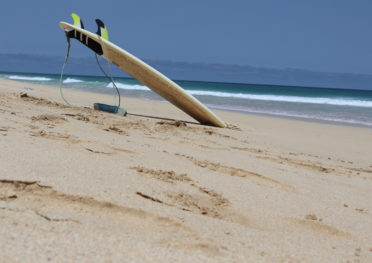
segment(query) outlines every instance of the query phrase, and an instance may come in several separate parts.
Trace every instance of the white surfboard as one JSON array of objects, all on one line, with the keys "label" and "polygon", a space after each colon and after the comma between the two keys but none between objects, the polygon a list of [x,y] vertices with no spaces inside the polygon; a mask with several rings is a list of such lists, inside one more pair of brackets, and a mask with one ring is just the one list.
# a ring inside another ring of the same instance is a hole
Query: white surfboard
[{"label": "white surfboard", "polygon": [[75,26],[65,22],[60,22],[60,26],[68,36],[76,39],[93,50],[93,51],[102,56],[128,74],[158,94],[201,123],[218,127],[226,127],[225,123],[216,115],[198,100],[184,90],[174,82],[144,62],[138,58],[95,33],[86,30],[78,26]]}]

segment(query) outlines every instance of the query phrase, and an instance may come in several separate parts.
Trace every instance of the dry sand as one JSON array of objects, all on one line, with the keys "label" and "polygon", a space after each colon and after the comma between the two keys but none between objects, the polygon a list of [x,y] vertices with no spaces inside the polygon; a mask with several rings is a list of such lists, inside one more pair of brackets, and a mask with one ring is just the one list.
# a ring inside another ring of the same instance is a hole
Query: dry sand
[{"label": "dry sand", "polygon": [[[199,125],[172,105],[165,103],[123,98],[125,106],[132,115],[125,117],[79,108],[68,107],[60,100],[58,88],[5,80],[0,81],[0,262],[280,262],[372,262],[372,130],[254,116],[223,112],[216,113],[229,124],[229,128],[221,129]],[[91,106],[94,101],[112,103],[112,96],[72,91],[65,95],[76,105]],[[19,97],[25,86],[33,88],[27,91],[27,97]]]}]

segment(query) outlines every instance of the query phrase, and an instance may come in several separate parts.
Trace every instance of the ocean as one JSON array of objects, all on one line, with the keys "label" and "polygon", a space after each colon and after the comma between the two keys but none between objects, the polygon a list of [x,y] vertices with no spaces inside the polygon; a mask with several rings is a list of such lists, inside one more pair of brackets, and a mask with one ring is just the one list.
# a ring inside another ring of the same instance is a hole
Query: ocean
[{"label": "ocean", "polygon": [[[176,81],[179,85],[210,108],[247,114],[253,114],[266,115],[284,118],[357,126],[372,128],[372,91],[349,89],[337,89],[304,87],[248,84],[225,83],[190,81]],[[63,83],[65,89],[77,89],[102,93],[115,94],[112,84],[105,77],[97,76],[87,76],[65,75]],[[115,82],[120,91],[125,108],[125,97],[131,97],[144,99],[166,101],[145,86],[133,79],[115,77]],[[24,81],[27,88],[27,82],[49,85],[58,87],[60,76],[51,74],[36,74],[0,72],[0,78]]]}]

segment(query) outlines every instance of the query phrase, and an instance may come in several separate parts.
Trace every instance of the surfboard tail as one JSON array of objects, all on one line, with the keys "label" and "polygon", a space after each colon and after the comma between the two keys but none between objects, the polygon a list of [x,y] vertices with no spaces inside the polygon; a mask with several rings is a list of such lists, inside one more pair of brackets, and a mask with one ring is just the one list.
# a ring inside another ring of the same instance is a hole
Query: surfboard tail
[{"label": "surfboard tail", "polygon": [[[65,33],[68,38],[73,38],[77,40],[92,50],[99,55],[103,55],[103,52],[102,47],[100,43],[87,36],[87,35],[82,33],[78,30],[74,29],[64,29]],[[75,26],[84,30],[84,26],[82,20],[77,14],[73,13],[71,15],[74,21],[74,26]],[[108,39],[107,28],[103,25],[104,32],[106,33],[107,39]]]}]

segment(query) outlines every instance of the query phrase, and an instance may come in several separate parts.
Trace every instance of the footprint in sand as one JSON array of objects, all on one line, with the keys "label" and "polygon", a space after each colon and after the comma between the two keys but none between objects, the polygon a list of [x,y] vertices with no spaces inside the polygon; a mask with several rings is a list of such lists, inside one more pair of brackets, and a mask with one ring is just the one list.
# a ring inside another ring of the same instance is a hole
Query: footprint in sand
[{"label": "footprint in sand", "polygon": [[10,128],[11,127],[0,127],[0,135],[7,136],[8,132]]},{"label": "footprint in sand", "polygon": [[231,176],[237,177],[246,178],[259,185],[276,188],[286,191],[291,192],[296,191],[293,187],[255,172],[252,172],[241,168],[237,168],[223,165],[219,163],[215,163],[207,161],[201,161],[194,158],[194,157],[176,153],[175,155],[185,158],[192,162],[196,165],[200,167]]},{"label": "footprint in sand", "polygon": [[44,114],[40,115],[31,117],[31,120],[35,122],[36,121],[38,121],[50,124],[59,124],[63,123],[68,122],[64,117],[56,115],[48,114]]},{"label": "footprint in sand", "polygon": [[19,98],[23,101],[30,102],[36,104],[36,105],[51,106],[61,108],[69,108],[69,106],[55,102],[50,101],[42,98],[39,98],[27,95],[27,92],[25,95],[21,95],[20,93]]},{"label": "footprint in sand", "polygon": [[317,163],[309,162],[305,162],[288,158],[284,157],[272,157],[264,156],[260,156],[256,158],[258,158],[282,164],[290,165],[297,168],[301,168],[313,171],[325,173],[334,173],[336,170],[332,168],[323,167],[321,164]]},{"label": "footprint in sand", "polygon": [[[182,225],[170,219],[154,215],[138,209],[120,206],[109,202],[99,201],[89,197],[71,195],[56,191],[52,187],[39,184],[38,182],[34,181],[0,180],[0,200],[10,202],[15,202],[22,205],[26,208],[35,211],[38,215],[42,214],[44,219],[51,218],[53,217],[40,212],[43,210],[49,210],[52,212],[64,210],[67,214],[76,214],[77,218],[82,214],[90,214],[91,216],[106,217],[120,221],[125,221],[128,223],[141,224],[141,221],[147,221],[152,222],[160,227],[164,224],[170,227],[179,228],[186,230]],[[64,221],[54,219],[49,221]],[[72,219],[71,221],[80,221],[77,219]],[[79,209],[75,209],[78,205]]]},{"label": "footprint in sand", "polygon": [[72,136],[67,134],[63,134],[52,132],[47,132],[43,130],[39,130],[41,131],[34,131],[30,132],[30,135],[34,137],[38,137],[55,140],[61,140],[70,143],[74,144],[82,142],[82,141],[72,137]]},{"label": "footprint in sand", "polygon": [[[192,247],[208,254],[210,253],[215,254],[220,253],[220,247],[214,245],[212,241],[202,238],[189,228],[170,218],[154,214],[135,208],[127,207],[104,201],[100,201],[90,197],[80,196],[67,194],[54,190],[52,187],[43,185],[35,181],[27,181],[5,180],[0,180],[0,200],[9,203],[16,203],[17,207],[12,207],[8,204],[5,206],[0,206],[0,209],[15,213],[14,217],[20,217],[23,213],[31,211],[42,220],[44,220],[51,224],[71,224],[69,227],[73,229],[82,224],[89,228],[100,229],[104,228],[108,231],[112,229],[112,225],[117,225],[124,231],[135,231],[135,233],[143,232],[143,235],[154,237],[148,241],[154,245],[184,247]],[[166,240],[159,244],[160,239]]]},{"label": "footprint in sand", "polygon": [[86,122],[89,122],[90,121],[89,117],[86,116],[80,113],[74,114],[69,113],[65,113],[64,115],[70,117],[74,118],[74,119]]},{"label": "footprint in sand", "polygon": [[191,182],[191,179],[185,174],[178,174],[173,171],[169,171],[159,170],[150,169],[140,166],[136,166],[134,167],[130,167],[130,169],[136,170],[139,174],[143,175],[147,175],[158,180],[159,180],[170,183],[181,182]]},{"label": "footprint in sand", "polygon": [[200,186],[185,174],[178,174],[173,171],[155,170],[142,167],[131,167],[142,175],[146,175],[158,180],[168,183],[181,183],[188,186],[190,190],[175,192],[169,191],[165,192],[166,199],[162,200],[158,198],[142,192],[136,192],[137,195],[145,199],[164,205],[176,208],[180,210],[213,218],[232,222],[247,226],[257,226],[256,224],[252,224],[252,221],[245,216],[239,213],[232,208],[229,200],[224,197],[219,193],[213,190]]},{"label": "footprint in sand", "polygon": [[112,125],[106,128],[104,128],[104,130],[109,132],[113,132],[117,134],[122,135],[129,136],[128,132],[125,131],[115,126]]},{"label": "footprint in sand", "polygon": [[351,234],[348,233],[340,230],[332,226],[325,224],[321,221],[314,215],[313,214],[309,214],[306,219],[288,218],[286,220],[291,222],[295,224],[299,227],[304,230],[309,231],[323,235],[328,236],[340,237],[341,238],[350,239],[352,238]]}]

